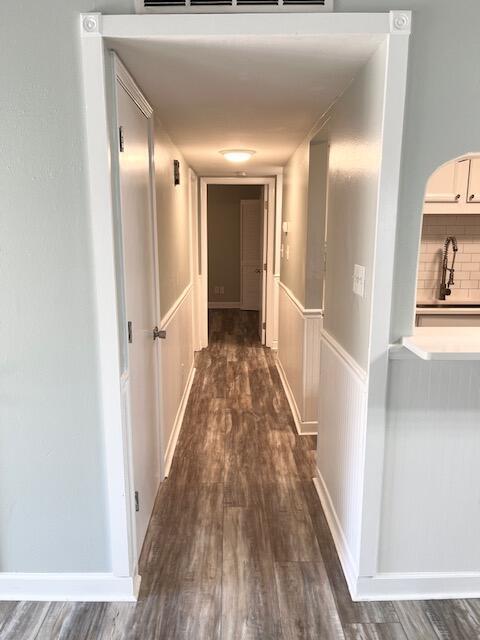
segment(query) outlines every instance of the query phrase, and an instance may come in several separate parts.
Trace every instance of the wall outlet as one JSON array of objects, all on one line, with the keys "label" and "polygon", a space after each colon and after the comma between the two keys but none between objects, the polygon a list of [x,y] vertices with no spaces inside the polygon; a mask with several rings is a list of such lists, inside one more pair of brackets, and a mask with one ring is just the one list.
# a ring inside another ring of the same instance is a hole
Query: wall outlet
[{"label": "wall outlet", "polygon": [[283,221],[282,225],[282,229],[285,234],[288,234],[289,230],[289,225],[288,221]]},{"label": "wall outlet", "polygon": [[283,243],[281,243],[280,252],[280,256],[283,260],[284,254],[284,247]]},{"label": "wall outlet", "polygon": [[363,298],[365,291],[365,267],[361,265],[356,264],[354,265],[353,280],[353,293]]},{"label": "wall outlet", "polygon": [[286,245],[286,259],[288,262],[290,253],[289,245]]}]

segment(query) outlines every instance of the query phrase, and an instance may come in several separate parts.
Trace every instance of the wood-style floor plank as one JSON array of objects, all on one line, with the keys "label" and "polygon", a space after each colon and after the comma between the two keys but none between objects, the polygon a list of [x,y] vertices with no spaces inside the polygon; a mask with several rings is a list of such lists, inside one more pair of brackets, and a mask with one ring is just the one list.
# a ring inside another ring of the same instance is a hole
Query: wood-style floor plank
[{"label": "wood-style floor plank", "polygon": [[285,640],[345,640],[328,577],[323,562],[319,562],[292,562],[275,564],[276,582],[280,606],[282,630]]},{"label": "wood-style floor plank", "polygon": [[427,607],[425,601],[399,601],[394,604],[399,619],[402,625],[408,640],[440,640],[430,620]]},{"label": "wood-style floor plank", "polygon": [[426,614],[430,620],[437,635],[440,640],[480,640],[480,605],[478,600],[432,600],[425,603]]},{"label": "wood-style floor plank", "polygon": [[365,623],[361,624],[353,624],[347,625],[344,627],[346,640],[408,640],[401,624],[399,623],[381,623],[377,624],[373,623]]},{"label": "wood-style floor plank", "polygon": [[1,640],[35,640],[35,639],[51,604],[47,602],[19,602],[12,612],[8,607],[8,616],[1,628]]},{"label": "wood-style floor plank", "polygon": [[230,507],[225,509],[224,519],[222,625],[222,640],[277,640],[282,637],[279,616],[279,609],[275,583],[275,576],[266,521],[261,509]]}]

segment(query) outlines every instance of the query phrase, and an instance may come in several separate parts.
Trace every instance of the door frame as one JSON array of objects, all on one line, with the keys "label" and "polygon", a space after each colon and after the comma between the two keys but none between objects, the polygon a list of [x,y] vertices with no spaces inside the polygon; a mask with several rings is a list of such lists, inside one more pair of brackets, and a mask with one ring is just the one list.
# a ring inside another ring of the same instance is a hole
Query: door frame
[{"label": "door frame", "polygon": [[[119,129],[117,94],[117,82],[120,84],[148,121],[149,167],[149,201],[152,235],[151,239],[153,260],[154,325],[160,326],[161,317],[159,275],[159,261],[157,235],[155,172],[154,137],[154,111],[126,67],[114,51],[108,51],[108,60],[106,71],[112,82],[109,115],[112,145],[112,177],[115,187],[113,191],[114,198],[115,230],[118,237],[117,254],[118,301],[119,343],[124,352],[121,363],[121,373],[124,416],[124,437],[128,468],[126,476],[127,498],[129,497],[129,525],[131,533],[130,551],[133,563],[138,562],[141,546],[137,537],[134,495],[133,423],[130,399],[130,370],[128,356],[126,295],[125,288],[125,280],[126,266],[124,254],[123,214],[120,196],[120,173],[118,147],[114,145]],[[157,484],[164,473],[164,461],[161,422],[162,413],[161,354],[161,341],[157,340],[153,342],[155,374],[154,382],[155,396],[155,446],[157,453],[157,466],[155,479]]]},{"label": "door frame", "polygon": [[257,199],[246,198],[240,200],[240,308],[244,310],[244,288],[243,265],[243,225],[242,206],[244,202],[260,202],[261,212],[261,281],[260,288],[261,294],[259,304],[259,335],[262,345],[266,345],[266,315],[267,293],[267,274],[265,256],[267,255],[268,237],[268,191],[264,188],[262,191],[261,198]]},{"label": "door frame", "polygon": [[[257,35],[266,38],[356,34],[386,38],[389,43],[389,56],[386,69],[385,104],[383,135],[384,157],[379,187],[382,202],[376,240],[382,269],[375,270],[373,295],[383,303],[374,309],[376,337],[370,353],[381,360],[380,380],[376,380],[376,391],[379,398],[375,433],[365,443],[365,459],[368,463],[364,509],[371,540],[362,559],[362,571],[375,571],[380,515],[380,500],[383,478],[385,387],[390,329],[396,223],[400,177],[400,167],[411,11],[402,10],[385,13],[289,13],[224,14],[106,15],[96,12],[79,14],[79,28],[85,131],[87,179],[98,362],[100,419],[104,438],[107,510],[107,542],[110,552],[110,567],[102,576],[108,577],[109,592],[102,591],[100,600],[136,599],[139,587],[137,567],[131,562],[132,534],[129,525],[131,506],[127,491],[130,474],[127,447],[124,437],[124,409],[122,405],[118,315],[117,267],[115,263],[114,204],[114,186],[112,178],[108,91],[105,74],[105,45],[108,38],[159,38]],[[69,596],[75,600],[78,596],[73,588]]]},{"label": "door frame", "polygon": [[201,255],[200,266],[200,271],[198,280],[199,292],[198,298],[200,303],[199,313],[197,319],[201,348],[206,348],[208,344],[208,258],[207,191],[209,185],[261,185],[268,193],[267,219],[266,240],[266,261],[265,258],[265,247],[263,258],[267,265],[266,274],[266,288],[265,293],[266,303],[262,305],[262,312],[266,319],[265,337],[264,342],[267,347],[274,347],[274,277],[275,255],[275,225],[276,203],[276,177],[201,177],[200,182],[200,250]]},{"label": "door frame", "polygon": [[[113,79],[113,92],[110,117],[112,141],[117,136],[119,128],[117,94],[117,81],[121,85],[148,121],[149,167],[149,204],[152,235],[151,239],[153,263],[154,326],[159,326],[161,321],[159,270],[159,260],[157,235],[154,134],[154,114],[153,109],[124,64],[114,51],[108,51]],[[119,268],[117,274],[119,281],[119,321],[123,334],[120,330],[120,344],[126,349],[122,369],[122,380],[125,386],[122,391],[125,395],[125,432],[127,452],[129,459],[129,476],[127,480],[130,498],[130,525],[132,532],[132,549],[134,561],[138,561],[141,547],[137,538],[134,497],[135,493],[134,476],[132,412],[130,402],[130,371],[128,355],[127,327],[122,325],[122,320],[127,321],[125,282],[126,265],[124,255],[123,213],[121,205],[119,179],[120,175],[118,148],[112,155],[112,175],[117,185],[115,193],[117,216],[117,232],[121,241],[118,250]],[[164,475],[164,444],[162,440],[163,431],[161,427],[162,416],[161,341],[156,339],[153,343],[154,353],[154,364],[155,440],[155,448],[157,452],[157,465],[155,479],[157,484]]]}]

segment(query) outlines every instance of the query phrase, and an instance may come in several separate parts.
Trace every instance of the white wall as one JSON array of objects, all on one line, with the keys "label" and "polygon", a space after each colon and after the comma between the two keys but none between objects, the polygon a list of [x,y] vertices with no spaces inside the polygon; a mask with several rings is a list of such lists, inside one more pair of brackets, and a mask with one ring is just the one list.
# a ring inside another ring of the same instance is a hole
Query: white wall
[{"label": "white wall", "polygon": [[282,221],[287,222],[289,226],[288,233],[284,233],[282,228],[281,241],[284,249],[280,264],[281,281],[290,289],[301,304],[305,307],[305,279],[306,241],[308,221],[308,189],[309,167],[309,153],[310,139],[305,139],[299,146],[285,167],[283,175],[283,186]]},{"label": "white wall", "polygon": [[96,336],[85,166],[81,83],[78,50],[78,12],[91,9],[91,2],[54,0],[46,3],[0,3],[1,70],[2,86],[0,129],[0,233],[2,240],[0,275],[2,296],[0,396],[0,571],[104,571],[109,567],[105,472],[102,429],[99,414]]},{"label": "white wall", "polygon": [[[174,145],[159,118],[155,116],[155,165],[156,187],[157,229],[159,260],[160,303],[162,316],[166,314],[190,282],[190,257],[189,168],[180,152]],[[173,161],[176,159],[180,161],[180,185],[175,186],[173,182]]]},{"label": "white wall", "polygon": [[[369,338],[370,334],[374,251],[376,234],[377,204],[382,135],[386,50],[386,42],[363,68],[335,106],[326,127],[316,137],[323,136],[330,142],[328,181],[328,209],[324,328],[350,355],[364,369],[368,369]],[[355,264],[364,265],[366,273],[364,298],[352,292],[352,277]]]},{"label": "white wall", "polygon": [[[167,338],[161,342],[162,394],[161,449],[166,464],[173,454],[181,419],[180,409],[192,370],[194,353],[193,342],[193,291],[191,270],[194,266],[190,259],[191,245],[190,184],[190,170],[181,153],[171,140],[160,119],[155,117],[155,171],[158,245],[159,251],[159,273],[161,316],[160,326],[167,331]],[[175,186],[173,180],[173,159],[180,160],[180,184]]]},{"label": "white wall", "polygon": [[[325,284],[324,331],[321,340],[317,461],[323,503],[350,583],[354,585],[360,568],[362,512],[363,503],[367,406],[373,263],[376,233],[379,173],[380,169],[386,56],[387,48],[384,42],[332,109],[327,125],[317,136],[330,142],[328,181],[327,257]],[[355,262],[366,267],[365,298],[356,297],[352,291],[352,275]]]}]

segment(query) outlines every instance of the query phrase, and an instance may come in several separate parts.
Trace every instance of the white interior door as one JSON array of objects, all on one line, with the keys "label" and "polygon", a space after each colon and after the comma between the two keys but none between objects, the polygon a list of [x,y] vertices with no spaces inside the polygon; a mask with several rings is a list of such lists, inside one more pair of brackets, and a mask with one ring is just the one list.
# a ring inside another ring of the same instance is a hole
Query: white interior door
[{"label": "white interior door", "polygon": [[242,309],[260,311],[262,299],[263,245],[263,204],[261,200],[241,200],[241,283]]},{"label": "white interior door", "polygon": [[150,174],[150,121],[117,80],[117,116],[123,139],[123,151],[119,152],[120,193],[125,280],[125,295],[126,317],[128,324],[128,366],[134,490],[138,499],[136,514],[136,530],[137,554],[140,553],[156,495],[159,470],[158,447],[157,363],[153,330],[156,323],[156,282],[154,268],[154,233],[152,197]]}]

